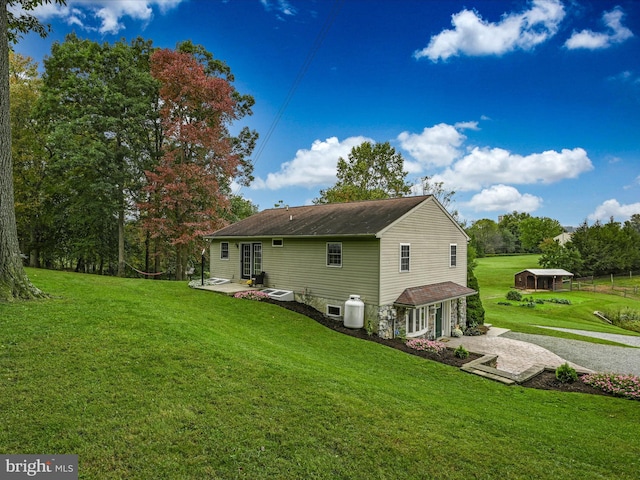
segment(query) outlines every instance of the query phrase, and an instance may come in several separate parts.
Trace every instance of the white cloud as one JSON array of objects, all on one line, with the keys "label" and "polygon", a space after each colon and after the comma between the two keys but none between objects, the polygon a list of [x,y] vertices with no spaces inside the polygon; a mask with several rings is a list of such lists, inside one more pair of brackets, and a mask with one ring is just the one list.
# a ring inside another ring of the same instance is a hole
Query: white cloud
[{"label": "white cloud", "polygon": [[256,189],[268,189],[275,190],[280,188],[296,186],[309,188],[334,184],[336,180],[337,164],[339,158],[347,158],[353,147],[357,146],[366,141],[375,142],[369,138],[359,136],[348,138],[340,142],[337,137],[332,137],[323,141],[315,140],[310,149],[301,149],[297,151],[294,159],[281,165],[279,172],[268,174],[266,180],[257,177],[251,188]]},{"label": "white cloud", "polygon": [[399,134],[397,138],[400,142],[401,147],[409,153],[422,166],[427,167],[444,167],[450,165],[455,159],[460,157],[461,153],[459,148],[463,143],[466,138],[459,130],[456,126],[461,125],[467,126],[462,128],[472,128],[467,125],[474,124],[474,129],[477,129],[477,122],[468,122],[454,126],[443,123],[430,127],[426,127],[421,134],[410,133],[406,131]]},{"label": "white cloud", "polygon": [[539,44],[546,41],[557,33],[559,24],[565,16],[564,8],[560,0],[534,0],[529,9],[521,13],[504,14],[499,22],[495,23],[484,21],[477,11],[463,10],[452,16],[453,29],[443,31],[437,35],[432,36],[427,47],[414,53],[416,59],[427,57],[435,63],[440,59],[445,60],[452,56],[463,55],[475,56],[500,55],[517,49],[530,50]]},{"label": "white cloud", "polygon": [[629,185],[627,185],[623,186],[623,189],[626,190],[634,188],[640,186],[640,176],[639,176],[634,179],[634,181]]},{"label": "white cloud", "polygon": [[624,221],[629,219],[634,214],[640,214],[640,202],[626,205],[622,205],[615,199],[609,199],[598,206],[594,212],[587,217],[591,220],[607,221],[612,217],[619,221]]},{"label": "white cloud", "polygon": [[521,194],[515,187],[499,184],[483,190],[474,196],[464,205],[476,211],[517,211],[530,213],[538,209],[542,204],[542,198],[529,194]]},{"label": "white cloud", "polygon": [[624,13],[618,6],[611,11],[603,14],[602,20],[607,28],[607,33],[595,32],[591,30],[583,30],[580,32],[574,32],[570,38],[565,43],[565,47],[569,49],[577,49],[582,48],[591,50],[608,48],[614,44],[621,43],[634,36],[631,30],[621,24]]},{"label": "white cloud", "polygon": [[125,17],[146,23],[152,20],[154,6],[163,14],[180,4],[183,0],[67,0],[66,5],[50,4],[44,4],[37,7],[33,12],[35,16],[44,21],[54,18],[58,18],[70,25],[75,25],[89,31],[98,31],[103,34],[116,34],[125,27],[122,21]]},{"label": "white cloud", "polygon": [[275,11],[284,15],[291,16],[296,15],[297,11],[287,0],[274,0],[276,1],[268,0],[260,0],[260,2],[264,7],[266,11]]},{"label": "white cloud", "polygon": [[511,184],[518,184],[553,183],[565,179],[576,178],[582,173],[592,170],[594,166],[583,148],[565,149],[559,152],[553,150],[521,156],[499,148],[483,148],[475,147],[465,156],[443,172],[434,176],[434,180],[442,181],[451,188],[464,191],[477,190],[496,183]]}]

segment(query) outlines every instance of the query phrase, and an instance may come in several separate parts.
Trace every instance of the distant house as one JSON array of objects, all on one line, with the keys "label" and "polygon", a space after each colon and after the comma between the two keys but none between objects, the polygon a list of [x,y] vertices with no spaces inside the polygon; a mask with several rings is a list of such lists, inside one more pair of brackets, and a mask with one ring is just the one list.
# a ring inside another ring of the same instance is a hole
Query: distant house
[{"label": "distant house", "polygon": [[526,269],[515,274],[514,284],[516,289],[537,290],[549,290],[554,291],[567,289],[565,283],[569,284],[568,289],[572,289],[572,279],[574,274],[562,269]]},{"label": "distant house", "polygon": [[572,233],[570,232],[564,232],[554,237],[553,240],[558,242],[560,245],[564,245],[568,242],[570,242],[572,237]]},{"label": "distant house", "polygon": [[397,336],[437,338],[450,335],[456,324],[466,324],[466,297],[477,292],[467,287],[467,243],[469,239],[464,231],[433,196],[415,196],[391,199],[334,204],[268,209],[206,236],[210,241],[211,273],[213,277],[243,282],[264,272],[264,286],[284,292],[291,291],[297,301],[309,304],[329,316],[342,318],[349,295],[359,295],[364,304],[364,325],[385,339]]}]

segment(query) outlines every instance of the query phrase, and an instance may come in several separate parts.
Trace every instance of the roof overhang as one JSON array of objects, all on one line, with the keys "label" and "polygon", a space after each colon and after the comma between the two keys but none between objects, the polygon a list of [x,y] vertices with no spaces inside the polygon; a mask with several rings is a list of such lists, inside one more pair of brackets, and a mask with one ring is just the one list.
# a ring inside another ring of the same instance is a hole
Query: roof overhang
[{"label": "roof overhang", "polygon": [[470,296],[479,293],[470,288],[449,281],[435,284],[406,288],[394,303],[395,305],[409,307],[414,307],[436,303],[448,300]]}]

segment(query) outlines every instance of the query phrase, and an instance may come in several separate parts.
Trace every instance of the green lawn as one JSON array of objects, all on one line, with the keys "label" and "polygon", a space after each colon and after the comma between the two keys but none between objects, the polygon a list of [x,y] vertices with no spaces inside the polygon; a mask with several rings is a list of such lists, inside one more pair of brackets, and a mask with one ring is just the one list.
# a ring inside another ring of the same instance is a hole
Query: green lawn
[{"label": "green lawn", "polygon": [[635,479],[640,469],[639,402],[608,397],[543,391],[505,386],[449,367],[331,331],[309,319],[276,306],[188,289],[184,283],[123,279],[29,269],[31,280],[53,296],[51,300],[0,305],[0,453],[78,453],[81,479],[202,479],[206,478],[359,479],[435,478],[442,479],[598,478]]},{"label": "green lawn", "polygon": [[480,294],[486,314],[485,321],[497,327],[508,328],[517,332],[547,335],[577,339],[594,343],[614,344],[603,340],[545,329],[537,328],[536,325],[559,327],[609,333],[619,333],[629,335],[638,335],[637,333],[607,324],[594,315],[593,312],[622,307],[628,307],[638,310],[640,304],[637,299],[625,298],[620,296],[583,291],[545,292],[541,291],[525,295],[537,299],[563,299],[571,301],[571,305],[550,303],[536,304],[534,308],[521,307],[516,301],[510,306],[500,305],[499,302],[506,302],[506,294],[514,287],[514,274],[528,268],[538,268],[538,255],[489,257],[478,259],[478,265],[475,271],[480,287]]}]

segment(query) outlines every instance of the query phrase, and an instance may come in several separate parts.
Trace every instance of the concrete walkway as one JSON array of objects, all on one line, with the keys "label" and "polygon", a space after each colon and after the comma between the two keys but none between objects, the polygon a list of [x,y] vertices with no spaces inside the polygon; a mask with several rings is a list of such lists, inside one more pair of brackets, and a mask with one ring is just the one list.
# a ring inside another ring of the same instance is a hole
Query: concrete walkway
[{"label": "concrete walkway", "polygon": [[[497,355],[497,369],[516,375],[520,374],[536,365],[542,365],[546,367],[555,368],[565,363],[567,360],[543,347],[529,342],[502,336],[511,331],[505,329],[491,327],[486,335],[476,336],[465,336],[457,338],[453,337],[446,341],[447,346],[454,348],[462,344],[467,350],[477,353]],[[578,369],[589,370],[583,366],[569,362],[569,364]]]},{"label": "concrete walkway", "polygon": [[620,334],[605,333],[582,330],[543,326],[538,325],[537,328],[542,328],[560,331],[567,332],[590,337],[608,340],[627,345],[640,348],[640,336],[635,336]]}]

